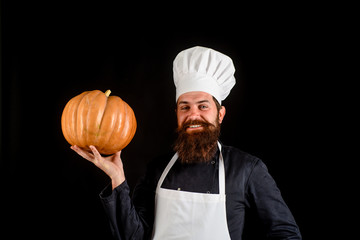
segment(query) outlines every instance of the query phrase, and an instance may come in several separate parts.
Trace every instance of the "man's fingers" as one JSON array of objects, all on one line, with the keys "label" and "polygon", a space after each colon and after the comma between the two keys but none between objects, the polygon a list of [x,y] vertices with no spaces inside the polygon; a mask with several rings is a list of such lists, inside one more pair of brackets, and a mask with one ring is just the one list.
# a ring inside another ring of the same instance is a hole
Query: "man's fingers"
[{"label": "man's fingers", "polygon": [[71,149],[75,151],[78,154],[87,160],[93,162],[95,158],[94,155],[86,151],[85,151],[82,149],[75,145],[70,147],[72,148]]},{"label": "man's fingers", "polygon": [[93,145],[89,146],[91,152],[86,151],[82,149],[75,145],[70,147],[72,148],[71,149],[78,153],[81,156],[92,163],[106,173],[112,180],[113,188],[118,185],[125,181],[125,177],[123,169],[123,165],[121,160],[120,157],[121,151],[118,152],[110,156],[106,157],[102,157],[98,150]]},{"label": "man's fingers", "polygon": [[89,147],[96,159],[100,159],[101,157],[101,155],[98,151],[95,146],[91,145]]},{"label": "man's fingers", "polygon": [[100,153],[98,151],[95,146],[91,145],[89,147],[92,152],[94,156],[93,163],[97,166],[101,168],[100,166],[103,165],[103,160],[104,160]]},{"label": "man's fingers", "polygon": [[[97,150],[95,146],[91,145],[89,147],[91,151],[91,152],[86,151],[75,145],[70,147],[72,148],[71,149],[78,153],[81,156],[103,170],[104,172],[105,170],[103,169],[109,167],[109,165],[104,157],[102,157],[98,150]],[[116,163],[122,166],[122,163],[120,157],[121,151],[118,152],[114,154],[115,159],[113,159],[109,159],[110,162],[114,161],[115,162],[113,163],[118,162]],[[120,160],[120,162],[117,161]],[[119,160],[114,160],[117,159]]]}]

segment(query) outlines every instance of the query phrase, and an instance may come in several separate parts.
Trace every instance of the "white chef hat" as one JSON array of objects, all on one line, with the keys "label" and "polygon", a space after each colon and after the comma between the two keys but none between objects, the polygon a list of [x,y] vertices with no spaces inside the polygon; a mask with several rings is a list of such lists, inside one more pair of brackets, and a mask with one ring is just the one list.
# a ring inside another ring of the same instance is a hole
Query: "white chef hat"
[{"label": "white chef hat", "polygon": [[219,103],[229,95],[230,91],[235,84],[235,79],[234,75],[235,69],[231,58],[213,49],[197,46],[182,51],[177,55],[173,63],[173,69],[174,81],[176,89],[176,101],[178,100],[179,96],[185,93],[195,91],[200,91],[208,93],[215,97]]}]

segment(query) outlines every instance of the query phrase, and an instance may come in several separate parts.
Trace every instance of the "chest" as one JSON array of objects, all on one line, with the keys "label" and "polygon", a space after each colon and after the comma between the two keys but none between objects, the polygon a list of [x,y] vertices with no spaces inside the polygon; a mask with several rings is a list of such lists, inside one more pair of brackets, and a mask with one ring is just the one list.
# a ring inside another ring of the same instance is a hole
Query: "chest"
[{"label": "chest", "polygon": [[[218,159],[215,159],[209,163],[205,163],[188,165],[183,165],[179,162],[175,163],[166,176],[161,186],[163,188],[167,189],[201,193],[219,194],[219,163]],[[241,208],[243,208],[245,204],[245,188],[246,178],[242,172],[235,170],[233,166],[227,166],[225,163],[225,192],[227,196],[228,202]]]},{"label": "chest", "polygon": [[214,160],[208,163],[190,164],[181,164],[179,161],[175,163],[166,176],[162,185],[162,188],[168,189],[185,191],[189,192],[206,193],[212,193],[216,194],[219,193],[219,170],[218,161]]}]

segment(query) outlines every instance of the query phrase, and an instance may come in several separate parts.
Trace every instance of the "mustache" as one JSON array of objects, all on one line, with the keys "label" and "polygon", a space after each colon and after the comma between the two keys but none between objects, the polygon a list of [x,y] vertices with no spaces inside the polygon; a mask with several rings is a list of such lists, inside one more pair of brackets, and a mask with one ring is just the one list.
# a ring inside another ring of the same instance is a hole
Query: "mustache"
[{"label": "mustache", "polygon": [[189,120],[185,122],[181,125],[181,127],[186,129],[187,128],[193,125],[201,125],[203,127],[215,127],[214,124],[211,123],[205,120],[195,119],[197,120]]},{"label": "mustache", "polygon": [[216,127],[215,125],[205,120],[202,120],[199,119],[195,120],[188,120],[184,122],[180,127],[179,125],[178,132],[180,131],[184,131],[188,128],[193,125],[200,125],[206,129],[206,128],[215,127]]}]

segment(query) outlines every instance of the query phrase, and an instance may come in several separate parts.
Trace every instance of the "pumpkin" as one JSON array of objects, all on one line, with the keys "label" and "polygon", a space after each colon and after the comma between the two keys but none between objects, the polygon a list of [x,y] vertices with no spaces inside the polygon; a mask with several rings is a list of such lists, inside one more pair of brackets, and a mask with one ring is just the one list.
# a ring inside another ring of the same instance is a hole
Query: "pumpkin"
[{"label": "pumpkin", "polygon": [[63,134],[68,143],[72,145],[76,145],[86,150],[90,151],[89,145],[95,146],[100,153],[106,155],[111,155],[123,149],[128,145],[134,136],[137,126],[136,118],[132,109],[127,103],[117,96],[109,96],[112,91],[109,90],[104,93],[98,90],[86,91],[72,98],[66,105],[63,111],[61,119],[61,125]]}]

